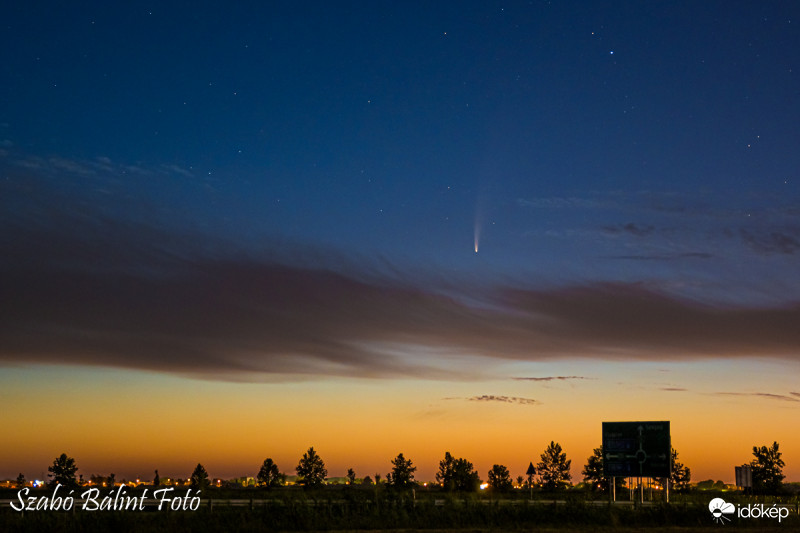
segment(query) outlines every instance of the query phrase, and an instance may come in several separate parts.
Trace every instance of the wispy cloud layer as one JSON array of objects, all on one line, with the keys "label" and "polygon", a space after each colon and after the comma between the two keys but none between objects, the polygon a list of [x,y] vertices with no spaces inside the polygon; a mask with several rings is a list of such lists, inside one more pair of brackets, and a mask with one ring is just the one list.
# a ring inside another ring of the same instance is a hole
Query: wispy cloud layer
[{"label": "wispy cloud layer", "polygon": [[753,397],[757,397],[781,401],[800,402],[800,397],[792,397],[795,396],[800,396],[795,393],[788,393],[793,396],[781,394],[758,392],[718,392],[714,394],[725,396],[734,396]]},{"label": "wispy cloud layer", "polygon": [[[89,242],[58,233],[20,232],[21,237],[5,243],[5,248],[25,252],[5,258],[0,265],[0,358],[6,362],[53,363],[118,366],[227,379],[262,379],[271,374],[373,376],[454,376],[449,358],[470,353],[488,362],[497,359],[534,361],[570,357],[603,359],[674,360],[743,356],[795,358],[800,348],[800,306],[760,309],[714,307],[670,297],[642,286],[604,283],[544,290],[505,286],[482,292],[481,301],[469,301],[450,290],[445,297],[439,287],[408,286],[374,275],[288,265],[245,257],[210,257],[182,246],[168,246],[171,237],[144,227],[113,232],[114,240],[102,232]],[[583,379],[579,376],[527,377],[531,381]],[[404,345],[412,352],[423,357],[404,357]]]},{"label": "wispy cloud layer", "polygon": [[740,235],[743,241],[754,250],[763,254],[782,254],[791,255],[800,252],[800,228],[794,227],[786,227],[782,228],[775,228],[759,233],[746,229],[740,230]]},{"label": "wispy cloud layer", "polygon": [[[489,370],[499,361],[542,361],[569,357],[602,360],[689,360],[702,358],[771,357],[795,360],[800,350],[800,304],[772,307],[710,305],[671,296],[646,283],[587,283],[531,287],[510,280],[490,286],[457,282],[416,282],[397,274],[395,267],[376,268],[342,262],[323,252],[302,261],[290,260],[298,249],[287,243],[257,252],[236,250],[198,233],[164,228],[142,216],[147,207],[139,205],[126,217],[102,205],[55,193],[35,181],[17,180],[16,185],[0,184],[0,220],[5,228],[0,237],[0,362],[96,365],[168,372],[211,379],[266,380],[279,376],[299,379],[310,376],[415,377],[461,379],[470,375],[457,361],[467,355]],[[30,166],[88,176],[120,167],[101,157],[88,163],[49,158],[28,160]],[[516,379],[539,381],[588,379],[581,376],[547,376]],[[633,226],[622,229],[646,238],[651,227]],[[172,175],[183,175],[181,168],[171,168]]]},{"label": "wispy cloud layer", "polygon": [[542,382],[558,381],[575,380],[581,380],[594,379],[589,377],[579,376],[548,376],[544,377],[515,377],[511,379],[523,381]]}]

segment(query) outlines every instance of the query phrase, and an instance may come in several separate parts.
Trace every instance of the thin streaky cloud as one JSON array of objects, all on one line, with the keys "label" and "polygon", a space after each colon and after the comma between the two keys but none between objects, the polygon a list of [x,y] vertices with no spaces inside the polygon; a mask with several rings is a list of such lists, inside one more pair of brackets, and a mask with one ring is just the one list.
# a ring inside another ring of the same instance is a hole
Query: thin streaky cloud
[{"label": "thin streaky cloud", "polygon": [[612,259],[636,261],[673,261],[685,259],[711,259],[715,257],[714,254],[703,252],[684,252],[686,253],[664,254],[638,254],[622,255],[606,256],[605,259]]},{"label": "thin streaky cloud", "polygon": [[517,205],[526,208],[549,209],[601,209],[615,206],[605,200],[586,197],[548,197],[546,198],[533,198],[529,199],[521,198],[517,198]]},{"label": "thin streaky cloud", "polygon": [[644,237],[650,235],[655,231],[655,227],[652,225],[644,225],[631,222],[625,224],[614,226],[604,226],[601,230],[611,235],[621,234],[622,233],[632,235],[636,237]]},{"label": "thin streaky cloud", "polygon": [[[716,392],[715,395],[730,396],[758,397],[781,401],[800,402],[800,398],[795,398],[790,396],[779,394],[759,392]],[[795,394],[794,392],[789,394]]]},{"label": "thin streaky cloud", "polygon": [[593,378],[581,376],[548,376],[546,377],[513,377],[512,379],[521,381],[544,382],[548,382],[558,380],[562,381],[569,380],[592,380],[597,378]]}]

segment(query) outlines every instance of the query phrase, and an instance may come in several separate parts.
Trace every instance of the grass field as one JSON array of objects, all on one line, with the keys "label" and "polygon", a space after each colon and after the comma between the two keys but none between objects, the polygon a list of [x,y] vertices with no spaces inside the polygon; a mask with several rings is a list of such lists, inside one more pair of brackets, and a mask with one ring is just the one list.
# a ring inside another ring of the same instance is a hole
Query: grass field
[{"label": "grass field", "polygon": [[[781,504],[791,510],[781,523],[771,518],[748,519],[735,517],[725,526],[714,523],[707,504],[715,494],[676,495],[671,503],[651,502],[635,506],[626,501],[611,506],[604,500],[593,500],[583,493],[539,494],[531,503],[519,493],[497,498],[484,494],[455,495],[434,491],[395,493],[391,491],[342,486],[307,492],[293,489],[263,490],[207,490],[198,511],[158,511],[150,504],[145,511],[82,511],[78,502],[73,511],[14,511],[6,501],[16,496],[16,491],[0,494],[4,502],[0,508],[0,531],[97,531],[134,532],[167,531],[173,532],[206,531],[427,531],[431,532],[468,531],[482,532],[495,531],[665,531],[684,532],[736,529],[767,531],[800,531],[796,497],[782,499]],[[740,504],[754,503],[756,499],[740,497]],[[736,503],[736,495],[728,493],[721,496]],[[778,501],[773,498],[759,502],[770,506]]]}]

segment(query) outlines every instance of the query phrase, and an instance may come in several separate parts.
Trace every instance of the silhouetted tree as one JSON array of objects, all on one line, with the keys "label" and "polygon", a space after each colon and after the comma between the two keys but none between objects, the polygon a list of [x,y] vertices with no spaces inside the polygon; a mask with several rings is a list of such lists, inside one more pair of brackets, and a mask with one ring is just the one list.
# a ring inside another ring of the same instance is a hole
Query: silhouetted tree
[{"label": "silhouetted tree", "polygon": [[415,485],[414,480],[414,473],[417,469],[417,467],[412,466],[412,461],[405,459],[402,453],[399,453],[397,457],[391,461],[393,467],[391,472],[387,476],[387,484],[399,489],[411,488]]},{"label": "silhouetted tree", "polygon": [[266,458],[263,463],[257,475],[257,482],[259,486],[265,486],[268,488],[278,487],[284,484],[286,476],[280,472],[278,467],[271,458]]},{"label": "silhouetted tree", "polygon": [[380,484],[381,480],[381,475],[378,473],[376,473],[374,479],[375,485]]},{"label": "silhouetted tree", "polygon": [[453,478],[454,474],[454,466],[455,460],[449,452],[446,452],[444,459],[439,462],[439,469],[435,476],[437,483],[438,483],[447,490],[453,490],[454,486],[454,482]]},{"label": "silhouetted tree", "polygon": [[26,485],[26,480],[23,474],[19,473],[18,477],[16,479],[15,484],[17,488],[22,488]]},{"label": "silhouetted tree", "polygon": [[782,471],[785,464],[781,457],[778,444],[775,440],[771,446],[753,447],[753,454],[755,458],[751,463],[753,489],[755,493],[768,494],[776,494],[782,490],[784,475]]},{"label": "silhouetted tree", "polygon": [[565,483],[569,483],[571,477],[570,472],[571,460],[567,460],[560,444],[551,441],[550,445],[546,448],[545,452],[541,454],[541,459],[536,468],[540,477],[540,481],[546,490],[553,491],[563,487]]},{"label": "silhouetted tree", "polygon": [[110,487],[114,487],[116,481],[114,473],[111,473],[108,478],[108,483]]},{"label": "silhouetted tree", "polygon": [[492,468],[488,473],[488,483],[492,490],[500,492],[506,492],[512,488],[512,482],[509,471],[504,465],[494,464]]},{"label": "silhouetted tree", "polygon": [[60,484],[66,487],[77,487],[76,476],[77,467],[74,458],[69,457],[63,453],[53,461],[53,465],[48,467],[48,477],[52,478],[49,484],[53,486]]},{"label": "silhouetted tree", "polygon": [[678,456],[678,452],[673,448],[671,450],[671,469],[670,482],[674,490],[680,492],[684,492],[688,490],[690,486],[691,476],[691,470],[682,463],[677,460]]},{"label": "silhouetted tree", "polygon": [[516,478],[517,485],[518,487],[522,487],[524,482],[524,477],[520,475]]},{"label": "silhouetted tree", "polygon": [[602,447],[594,448],[593,453],[587,460],[586,464],[581,472],[584,477],[584,482],[590,485],[593,490],[603,490],[608,484],[607,478],[604,477],[603,472],[603,460]]},{"label": "silhouetted tree", "polygon": [[468,492],[477,490],[481,482],[478,472],[474,470],[473,464],[464,458],[458,458],[454,460],[453,469],[453,485],[456,490]]},{"label": "silhouetted tree", "polygon": [[355,472],[352,468],[348,468],[347,472],[346,477],[348,481],[348,484],[355,484],[356,476]]},{"label": "silhouetted tree", "polygon": [[310,447],[300,460],[296,468],[296,472],[299,477],[298,483],[302,485],[306,488],[317,487],[323,484],[327,475],[327,471],[323,461],[316,452],[313,447]]},{"label": "silhouetted tree", "polygon": [[694,487],[698,490],[724,490],[725,486],[724,482],[720,480],[715,481],[712,479],[708,479],[695,483]]},{"label": "silhouetted tree", "polygon": [[156,487],[160,485],[160,479],[159,474],[157,468],[155,471],[155,474],[153,482],[153,486],[157,486]]},{"label": "silhouetted tree", "polygon": [[455,459],[449,452],[446,452],[444,459],[439,462],[439,469],[436,475],[436,480],[447,490],[476,491],[480,483],[480,479],[478,474],[474,469],[472,463],[462,458]]},{"label": "silhouetted tree", "polygon": [[194,490],[201,490],[207,488],[209,484],[208,474],[206,470],[202,465],[203,464],[198,463],[191,476],[190,487]]},{"label": "silhouetted tree", "polygon": [[[587,459],[587,462],[582,471],[584,478],[584,482],[591,486],[592,491],[600,491],[604,492],[608,491],[609,485],[609,479],[604,476],[603,463],[603,455],[602,446],[593,450],[593,454]],[[615,477],[615,485],[618,490],[625,487],[625,478],[621,477]]]},{"label": "silhouetted tree", "polygon": [[372,485],[373,483],[373,482],[372,478],[368,475],[363,478],[362,483],[364,485]]}]

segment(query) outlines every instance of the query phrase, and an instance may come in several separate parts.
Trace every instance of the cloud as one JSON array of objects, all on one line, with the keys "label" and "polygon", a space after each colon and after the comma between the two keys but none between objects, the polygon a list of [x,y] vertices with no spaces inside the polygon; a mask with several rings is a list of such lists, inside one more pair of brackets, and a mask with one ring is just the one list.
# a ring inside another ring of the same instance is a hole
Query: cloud
[{"label": "cloud", "polygon": [[685,392],[689,390],[685,388],[675,387],[664,387],[659,390],[670,392]]},{"label": "cloud", "polygon": [[[149,212],[144,205],[124,212],[96,204],[101,195],[77,199],[54,193],[51,186],[19,178],[0,183],[0,363],[93,365],[173,373],[208,379],[258,381],[326,376],[467,379],[490,372],[501,361],[551,361],[565,358],[660,361],[745,357],[776,357],[794,361],[800,349],[800,304],[777,307],[714,306],[666,295],[647,284],[595,283],[537,288],[510,282],[480,290],[459,281],[414,282],[396,274],[395,267],[369,267],[354,259],[344,261],[329,252],[308,252],[289,243],[264,244],[265,252],[247,253],[194,232],[168,229],[136,213]],[[72,169],[83,178],[115,165],[106,158],[85,163],[41,159],[37,162],[51,171]],[[535,380],[586,379],[580,376],[549,376]],[[474,369],[463,364],[465,355],[476,361]]]},{"label": "cloud", "polygon": [[[193,255],[153,228],[139,228],[112,234],[126,243],[112,243],[99,236],[94,242],[66,241],[66,236],[27,235],[25,240],[43,248],[19,246],[25,256],[13,254],[0,262],[0,361],[100,365],[172,372],[216,379],[262,380],[271,375],[411,376],[441,378],[461,376],[452,360],[460,354],[474,354],[487,363],[497,359],[536,361],[570,357],[606,359],[668,360],[762,355],[793,358],[799,347],[800,308],[764,309],[717,308],[674,299],[639,286],[607,284],[545,290],[502,287],[485,294],[492,306],[468,304],[455,297],[442,296],[439,291],[399,284],[391,280],[244,258],[218,258]],[[138,241],[143,238],[163,244],[155,250]],[[529,380],[582,379],[578,376],[554,376]],[[59,265],[46,258],[59,257]]]},{"label": "cloud", "polygon": [[638,261],[672,261],[686,259],[711,259],[715,257],[713,254],[705,252],[683,252],[685,253],[663,254],[633,254],[625,255],[607,256],[608,259],[614,259]]},{"label": "cloud", "polygon": [[529,199],[517,198],[517,205],[525,208],[548,209],[599,209],[609,207],[609,203],[605,200],[587,197],[543,197]]},{"label": "cloud", "polygon": [[190,171],[178,165],[172,164],[167,165],[163,165],[162,168],[168,172],[184,176],[185,177],[193,178],[194,174]]},{"label": "cloud", "polygon": [[540,403],[533,399],[521,397],[507,396],[481,395],[483,396],[475,396],[466,399],[470,401],[512,403],[523,405],[532,405]]},{"label": "cloud", "polygon": [[634,223],[627,223],[623,225],[608,226],[603,227],[603,231],[609,234],[618,234],[623,233],[632,235],[638,237],[644,237],[650,235],[655,231],[655,227],[652,225],[638,225]]},{"label": "cloud", "polygon": [[762,254],[779,254],[792,255],[800,251],[800,230],[796,228],[786,228],[782,230],[777,230],[757,232],[745,229],[740,229],[740,235],[743,241],[752,249]]},{"label": "cloud", "polygon": [[[60,219],[67,232],[51,227],[19,227],[0,235],[5,253],[0,264],[0,360],[9,363],[57,363],[110,366],[169,372],[212,379],[266,380],[275,375],[302,377],[325,375],[376,377],[406,376],[459,379],[465,377],[456,361],[462,354],[473,354],[489,368],[496,359],[536,361],[575,357],[609,360],[678,360],[746,356],[794,357],[800,347],[800,307],[768,308],[715,307],[669,297],[641,285],[603,284],[546,289],[505,286],[483,291],[476,303],[460,297],[456,289],[405,284],[374,272],[285,264],[280,261],[226,253],[209,254],[199,237],[173,235],[153,227],[96,219]],[[530,380],[584,379],[580,376],[549,376]]]},{"label": "cloud", "polygon": [[[759,392],[716,392],[717,395],[732,396],[760,397],[774,400],[796,402],[800,402],[800,398],[779,394]],[[789,394],[795,394],[794,392]]]},{"label": "cloud", "polygon": [[579,380],[596,379],[592,378],[580,376],[549,376],[545,377],[514,377],[511,379],[523,381],[546,382],[557,380]]},{"label": "cloud", "polygon": [[[569,218],[571,227],[549,228],[543,233],[541,224],[523,233],[527,235],[540,235],[573,240],[580,237],[596,239],[597,234],[611,238],[635,253],[615,253],[611,258],[642,261],[659,261],[692,258],[724,258],[734,254],[752,252],[763,256],[776,255],[793,255],[800,252],[800,228],[797,224],[797,198],[791,195],[763,194],[751,197],[744,204],[741,198],[710,190],[701,193],[671,192],[642,190],[638,191],[595,191],[573,196],[518,199],[516,204],[522,208],[581,213]],[[638,221],[609,225],[608,216],[613,213],[613,217],[629,217]],[[640,250],[640,246],[652,246],[653,250]]]},{"label": "cloud", "polygon": [[[151,168],[145,165],[118,163],[107,157],[101,156],[91,159],[69,158],[58,156],[43,157],[39,156],[15,154],[14,158],[9,162],[16,167],[36,172],[37,177],[61,179],[78,178],[85,184],[91,184],[93,180],[98,183],[106,182],[110,179],[124,175],[132,175],[139,178],[156,176],[165,177],[170,176],[195,177],[190,171],[176,164],[162,165]],[[4,145],[1,141],[0,146],[8,148],[14,145],[10,141]]]}]

